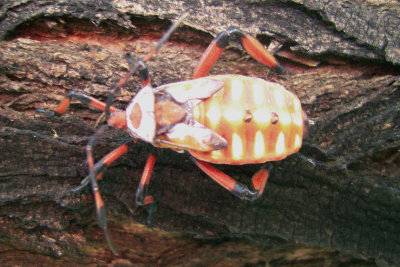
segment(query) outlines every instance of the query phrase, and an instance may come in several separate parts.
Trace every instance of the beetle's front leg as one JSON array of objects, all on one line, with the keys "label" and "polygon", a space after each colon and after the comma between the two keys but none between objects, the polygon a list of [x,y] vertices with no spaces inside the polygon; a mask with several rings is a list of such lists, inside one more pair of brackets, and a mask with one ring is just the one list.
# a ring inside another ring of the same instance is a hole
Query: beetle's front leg
[{"label": "beetle's front leg", "polygon": [[[46,110],[40,109],[36,109],[36,113],[42,113],[46,115],[48,117],[52,117],[56,115],[58,116],[62,114],[66,111],[70,104],[72,99],[74,98],[78,100],[82,103],[89,106],[96,108],[100,110],[105,111],[106,107],[106,103],[100,101],[93,97],[89,96],[82,92],[78,91],[69,91],[65,96],[55,111]],[[111,112],[114,112],[118,110],[114,107],[110,106],[109,108]]]},{"label": "beetle's front leg", "polygon": [[279,63],[271,53],[267,50],[264,47],[256,38],[245,32],[235,27],[230,27],[229,29],[217,35],[217,36],[211,43],[207,49],[204,53],[195,69],[193,74],[193,78],[197,78],[205,76],[220,56],[224,48],[228,46],[231,41],[240,43],[243,48],[255,59],[260,62],[268,66],[280,74],[288,74],[289,72],[281,65]]},{"label": "beetle's front leg", "polygon": [[269,176],[269,173],[273,165],[269,164],[264,168],[260,169],[258,172],[253,175],[252,179],[252,183],[254,190],[250,190],[247,186],[238,182],[229,176],[208,163],[197,159],[191,156],[191,158],[198,167],[202,170],[215,181],[238,197],[245,200],[253,201],[259,198],[262,194]]}]

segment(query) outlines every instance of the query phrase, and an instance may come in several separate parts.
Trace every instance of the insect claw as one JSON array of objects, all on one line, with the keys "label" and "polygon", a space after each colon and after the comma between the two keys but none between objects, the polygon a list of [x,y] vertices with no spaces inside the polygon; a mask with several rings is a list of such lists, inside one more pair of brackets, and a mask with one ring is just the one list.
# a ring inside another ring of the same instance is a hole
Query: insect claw
[{"label": "insect claw", "polygon": [[253,201],[257,200],[260,196],[259,191],[255,191],[251,190],[245,185],[240,183],[236,183],[232,192],[233,194],[241,199],[249,201]]},{"label": "insect claw", "polygon": [[50,111],[42,109],[36,109],[36,113],[41,114],[39,113],[43,113],[46,117],[50,117],[49,118],[54,116],[55,114],[55,112],[54,111]]},{"label": "insect claw", "polygon": [[291,75],[292,73],[284,67],[278,62],[277,62],[275,66],[271,68],[275,71],[275,72],[281,75]]},{"label": "insect claw", "polygon": [[82,180],[80,185],[78,187],[71,189],[72,192],[76,194],[81,192],[89,183],[90,181],[89,176],[86,177]]},{"label": "insect claw", "polygon": [[115,247],[110,234],[107,227],[106,212],[105,206],[104,206],[100,196],[99,191],[95,191],[96,211],[98,221],[98,225],[103,229],[105,236],[107,242],[111,251],[112,251],[114,255],[118,255],[117,251]]},{"label": "insect claw", "polygon": [[115,256],[118,256],[118,252],[115,247],[111,237],[106,227],[104,230],[104,231],[107,243],[108,243],[110,249]]}]

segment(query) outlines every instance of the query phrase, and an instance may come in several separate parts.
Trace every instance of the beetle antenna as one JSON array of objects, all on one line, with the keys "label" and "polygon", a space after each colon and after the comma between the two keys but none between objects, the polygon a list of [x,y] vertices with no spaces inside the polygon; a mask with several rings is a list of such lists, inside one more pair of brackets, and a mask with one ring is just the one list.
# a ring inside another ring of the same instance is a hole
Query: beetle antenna
[{"label": "beetle antenna", "polygon": [[151,59],[158,51],[162,46],[169,38],[172,33],[181,23],[188,15],[188,13],[184,13],[183,15],[178,18],[178,19],[168,30],[162,37],[157,44],[153,51],[152,51],[142,60],[145,61],[145,62]]},{"label": "beetle antenna", "polygon": [[188,15],[188,13],[184,13],[183,15],[179,17],[177,21],[173,24],[163,36],[157,44],[155,48],[148,54],[146,56],[144,59],[140,60],[135,64],[129,54],[127,55],[129,67],[129,71],[125,75],[125,76],[118,81],[110,90],[107,97],[105,110],[106,118],[106,122],[110,115],[110,108],[112,100],[116,91],[124,85],[131,75],[132,76],[138,70],[141,65],[139,62],[145,62],[150,60],[158,51],[161,47],[168,39],[172,33],[179,25]]}]

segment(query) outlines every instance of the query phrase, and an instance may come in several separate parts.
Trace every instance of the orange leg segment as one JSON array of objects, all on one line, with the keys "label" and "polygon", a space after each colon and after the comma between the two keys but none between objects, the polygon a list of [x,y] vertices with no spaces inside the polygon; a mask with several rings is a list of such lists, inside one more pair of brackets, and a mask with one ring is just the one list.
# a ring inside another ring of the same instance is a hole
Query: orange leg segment
[{"label": "orange leg segment", "polygon": [[[273,55],[267,50],[264,47],[256,38],[248,34],[243,35],[245,36],[241,40],[242,45],[249,54],[254,58],[260,62],[274,69],[278,68],[278,64],[279,64]],[[278,72],[280,71],[279,69]]]},{"label": "orange leg segment", "polygon": [[267,50],[264,47],[257,39],[250,35],[235,27],[232,27],[227,30],[217,35],[217,36],[211,43],[207,49],[204,53],[195,69],[193,74],[193,78],[204,77],[210,69],[220,56],[223,49],[227,47],[229,43],[233,41],[241,44],[244,49],[255,59],[260,62],[268,66],[280,74],[289,74],[289,72],[281,65],[279,63],[271,53]]},{"label": "orange leg segment", "polygon": [[253,175],[252,182],[254,190],[250,190],[246,185],[239,183],[235,180],[229,176],[208,163],[191,157],[191,158],[196,165],[215,181],[223,187],[228,190],[236,196],[242,199],[247,200],[253,201],[259,198],[262,194],[269,176],[269,172],[272,165],[268,164],[266,168],[263,168]]},{"label": "orange leg segment", "polygon": [[223,48],[219,47],[217,41],[213,40],[207,49],[203,54],[197,66],[194,71],[193,78],[195,79],[200,77],[204,77],[211,68],[213,66],[220,56],[222,54]]},{"label": "orange leg segment", "polygon": [[[100,110],[105,111],[106,107],[106,103],[105,103],[87,95],[85,93],[77,91],[70,91],[70,92],[66,94],[64,98],[60,103],[56,110],[54,111],[48,111],[41,109],[37,109],[36,112],[39,113],[43,113],[48,117],[52,117],[56,115],[60,115],[64,113],[67,109],[69,106],[72,99],[72,98],[76,98],[77,99],[82,103],[86,105],[91,106],[95,108]],[[109,111],[114,112],[118,110],[116,108],[111,106]]]},{"label": "orange leg segment", "polygon": [[147,195],[148,187],[153,169],[155,164],[156,158],[154,154],[151,154],[148,158],[145,167],[140,181],[139,186],[136,192],[136,204],[139,205],[148,205],[149,207],[149,214],[147,219],[147,223],[150,224],[156,208],[156,204],[154,200],[153,196]]}]

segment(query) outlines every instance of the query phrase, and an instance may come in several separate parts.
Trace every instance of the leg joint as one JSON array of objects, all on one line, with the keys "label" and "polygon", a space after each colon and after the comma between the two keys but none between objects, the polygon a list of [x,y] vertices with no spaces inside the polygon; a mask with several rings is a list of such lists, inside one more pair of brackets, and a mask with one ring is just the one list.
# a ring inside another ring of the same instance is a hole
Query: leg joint
[{"label": "leg joint", "polygon": [[233,188],[232,193],[236,196],[244,200],[253,201],[259,198],[260,196],[259,191],[257,190],[251,191],[246,185],[238,183],[236,183]]},{"label": "leg joint", "polygon": [[146,196],[148,187],[147,185],[139,185],[139,186],[136,193],[135,197],[135,201],[137,205],[145,205],[144,200]]},{"label": "leg joint", "polygon": [[138,75],[142,82],[143,81],[147,81],[149,78],[148,66],[147,65],[142,59],[138,59],[137,61],[136,59],[137,70],[138,71],[136,71]]},{"label": "leg joint", "polygon": [[236,42],[241,43],[241,40],[244,36],[244,32],[238,28],[236,27],[230,27],[225,31],[219,34],[216,38],[216,40],[218,47],[222,48],[226,48],[229,44],[229,43],[233,41]]},{"label": "leg joint", "polygon": [[75,98],[84,104],[89,105],[91,102],[90,98],[84,93],[79,91],[71,91],[67,93],[66,97],[70,99]]}]

